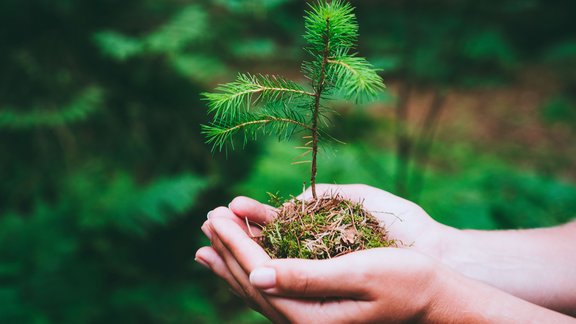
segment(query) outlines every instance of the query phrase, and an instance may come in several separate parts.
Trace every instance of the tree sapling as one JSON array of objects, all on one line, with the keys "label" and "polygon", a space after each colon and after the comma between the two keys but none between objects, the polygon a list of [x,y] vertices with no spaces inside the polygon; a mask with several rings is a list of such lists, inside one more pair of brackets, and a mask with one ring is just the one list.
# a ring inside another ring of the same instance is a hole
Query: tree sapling
[{"label": "tree sapling", "polygon": [[326,104],[332,99],[341,98],[358,102],[373,98],[384,88],[383,81],[369,62],[353,53],[358,36],[358,25],[351,5],[341,0],[327,1],[321,0],[309,6],[305,16],[305,39],[307,43],[305,49],[310,58],[302,64],[302,72],[308,80],[307,87],[278,76],[240,74],[236,81],[219,86],[214,93],[203,94],[214,117],[212,124],[203,126],[203,132],[214,148],[221,150],[228,144],[233,148],[235,135],[243,134],[244,143],[260,134],[278,135],[280,139],[287,139],[298,132],[305,132],[304,156],[310,155],[310,182],[312,199],[306,201],[295,199],[279,204],[277,219],[263,227],[258,241],[271,256],[278,258],[292,257],[316,259],[330,258],[360,249],[397,245],[395,241],[387,237],[386,232],[375,217],[365,210],[360,202],[351,202],[332,192],[319,197],[316,190],[317,159],[319,140],[327,137],[325,130],[331,108]]}]

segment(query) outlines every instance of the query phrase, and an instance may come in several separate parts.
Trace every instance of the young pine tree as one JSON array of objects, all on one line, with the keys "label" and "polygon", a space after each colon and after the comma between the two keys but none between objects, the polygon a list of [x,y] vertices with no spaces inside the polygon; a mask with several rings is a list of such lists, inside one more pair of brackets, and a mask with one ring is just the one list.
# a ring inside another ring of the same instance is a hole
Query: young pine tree
[{"label": "young pine tree", "polygon": [[358,102],[373,98],[384,86],[383,81],[371,64],[365,59],[356,55],[354,50],[358,35],[358,25],[351,5],[340,0],[330,1],[320,1],[311,6],[305,17],[306,32],[304,36],[308,44],[305,49],[310,58],[302,64],[302,72],[309,82],[308,86],[302,86],[295,82],[276,76],[240,74],[234,82],[219,86],[216,93],[204,93],[210,112],[214,114],[214,123],[203,126],[203,131],[210,143],[220,150],[227,144],[233,144],[233,137],[239,133],[243,135],[244,141],[256,138],[258,134],[272,134],[286,140],[298,131],[307,132],[306,153],[311,155],[310,184],[313,196],[317,198],[316,189],[317,159],[319,141],[324,134],[327,123],[324,119],[330,111],[328,103],[331,99],[342,98]]},{"label": "young pine tree", "polygon": [[298,132],[306,132],[305,155],[311,155],[310,183],[313,199],[307,202],[295,200],[282,206],[275,221],[263,228],[260,243],[272,257],[297,257],[323,259],[366,248],[393,245],[395,241],[386,239],[386,234],[372,215],[364,210],[360,204],[348,201],[336,196],[319,198],[316,192],[317,159],[319,140],[326,137],[327,117],[331,110],[328,104],[331,99],[342,98],[358,102],[373,98],[384,88],[383,81],[371,64],[365,59],[356,55],[354,49],[358,36],[358,25],[351,5],[341,0],[327,1],[321,0],[310,6],[305,17],[305,38],[308,44],[305,49],[310,58],[302,64],[302,72],[309,82],[304,86],[278,76],[240,74],[234,82],[218,86],[217,92],[203,94],[214,117],[213,124],[202,126],[209,144],[220,150],[227,145],[234,145],[233,139],[235,135],[242,134],[244,141],[255,139],[259,134],[276,135],[285,140]]}]

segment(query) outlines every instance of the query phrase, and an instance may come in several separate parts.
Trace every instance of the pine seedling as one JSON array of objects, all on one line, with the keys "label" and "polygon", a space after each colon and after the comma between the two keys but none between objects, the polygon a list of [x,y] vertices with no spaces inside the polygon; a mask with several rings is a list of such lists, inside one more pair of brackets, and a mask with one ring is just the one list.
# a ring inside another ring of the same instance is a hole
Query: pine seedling
[{"label": "pine seedling", "polygon": [[210,125],[204,125],[203,130],[208,142],[216,149],[221,150],[227,147],[234,148],[234,136],[242,136],[244,145],[248,140],[256,139],[259,134],[275,135],[282,139],[288,139],[297,133],[305,132],[307,141],[304,146],[310,159],[304,162],[311,163],[310,182],[313,198],[317,199],[316,184],[318,146],[321,138],[331,138],[326,135],[327,117],[332,109],[329,105],[330,100],[345,99],[360,103],[374,98],[385,87],[375,68],[364,58],[357,56],[354,50],[358,37],[358,25],[351,5],[341,0],[333,1],[320,1],[310,5],[305,17],[305,39],[307,43],[305,50],[309,55],[309,59],[302,64],[302,73],[309,82],[305,86],[278,76],[240,74],[235,81],[218,87],[215,93],[205,93],[204,95],[214,119]]},{"label": "pine seedling", "polygon": [[305,155],[310,159],[302,162],[310,163],[310,183],[313,199],[309,201],[294,199],[278,208],[278,217],[263,228],[258,241],[270,255],[277,258],[294,257],[317,259],[329,258],[361,249],[386,246],[395,246],[395,241],[387,239],[385,231],[371,214],[364,210],[360,202],[352,202],[335,195],[318,197],[316,190],[317,160],[319,141],[330,137],[326,132],[331,111],[330,101],[337,99],[351,100],[358,103],[372,99],[385,87],[375,68],[365,59],[357,55],[354,50],[358,37],[358,25],[351,5],[341,0],[327,1],[322,0],[310,5],[305,17],[305,39],[307,43],[305,50],[310,58],[302,64],[302,73],[308,81],[305,86],[278,76],[240,74],[235,81],[218,87],[214,93],[205,93],[204,97],[214,118],[211,124],[202,126],[203,132],[214,149],[220,150],[234,147],[234,139],[240,135],[244,144],[260,135],[275,135],[282,139],[290,139],[294,134],[303,132]]}]

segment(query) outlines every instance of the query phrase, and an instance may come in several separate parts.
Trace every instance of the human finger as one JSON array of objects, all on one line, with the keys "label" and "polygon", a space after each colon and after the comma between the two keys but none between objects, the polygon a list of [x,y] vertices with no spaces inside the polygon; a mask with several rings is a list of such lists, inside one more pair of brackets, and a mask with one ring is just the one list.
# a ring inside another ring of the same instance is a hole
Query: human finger
[{"label": "human finger", "polygon": [[[229,273],[239,285],[242,296],[245,302],[252,308],[262,313],[275,322],[286,322],[285,318],[271,305],[268,299],[264,296],[255,288],[249,283],[248,275],[229,250],[222,242],[218,234],[213,236],[212,243],[215,250],[225,263],[229,271]],[[228,219],[227,222],[231,223]]]},{"label": "human finger", "polygon": [[[258,236],[261,232],[261,227],[252,224],[249,219],[243,217],[239,217],[233,212],[229,208],[223,207],[218,207],[208,213],[208,220],[216,218],[225,218],[230,220],[237,224],[241,228],[248,234],[252,237]],[[210,229],[209,227],[205,228],[209,231]]]},{"label": "human finger", "polygon": [[243,290],[238,282],[232,275],[230,271],[222,258],[218,254],[213,247],[208,247],[206,246],[201,248],[196,252],[195,259],[197,262],[208,268],[221,278],[226,281],[234,293],[239,297],[244,299],[245,297]]},{"label": "human finger", "polygon": [[[252,271],[249,278],[252,285],[271,295],[305,298],[326,297],[335,297],[359,300],[369,300],[371,295],[369,283],[378,278],[373,278],[375,272],[367,265],[357,263],[364,262],[362,253],[358,255],[346,255],[332,259],[320,260],[286,259],[273,260],[269,263]],[[354,263],[354,268],[349,267]]]},{"label": "human finger", "polygon": [[253,269],[271,260],[270,258],[266,253],[255,241],[246,234],[238,224],[226,218],[216,218],[210,221],[210,225],[212,230],[230,252],[244,270],[246,274],[250,273]]},{"label": "human finger", "polygon": [[[247,294],[252,287],[257,293],[261,293],[250,283],[248,276],[252,269],[263,265],[270,262],[270,258],[259,245],[249,238],[232,222],[226,219],[215,219],[210,223],[215,234],[214,245],[216,249],[234,273],[236,278],[243,282],[244,290]],[[317,313],[319,309],[318,305],[322,305],[325,301],[315,300],[317,301],[277,297],[272,295],[259,295],[264,297],[266,307],[262,307],[268,309],[268,305],[275,310],[273,314],[283,322],[287,316],[291,322],[303,322],[307,315]],[[331,311],[336,309],[338,305],[343,306],[340,302],[330,301],[323,309]],[[245,287],[244,279],[248,281],[247,283],[251,287]],[[257,294],[252,298],[260,300]],[[351,310],[347,306],[345,309]],[[312,316],[310,320],[315,319]]]},{"label": "human finger", "polygon": [[264,225],[272,221],[276,216],[276,210],[272,207],[261,203],[253,199],[246,197],[235,197],[229,205],[231,211],[238,216],[242,218],[247,218],[251,222]]}]

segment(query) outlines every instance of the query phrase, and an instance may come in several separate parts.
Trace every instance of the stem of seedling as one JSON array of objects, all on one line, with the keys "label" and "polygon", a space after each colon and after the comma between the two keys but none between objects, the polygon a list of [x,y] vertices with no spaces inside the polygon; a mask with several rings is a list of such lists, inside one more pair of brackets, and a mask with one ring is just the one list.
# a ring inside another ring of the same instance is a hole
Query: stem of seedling
[{"label": "stem of seedling", "polygon": [[326,66],[328,62],[330,43],[329,35],[330,31],[330,20],[327,18],[326,23],[327,29],[324,37],[325,41],[325,45],[323,53],[323,58],[320,73],[320,77],[314,93],[315,98],[313,116],[311,134],[312,132],[312,151],[311,174],[311,188],[313,199],[317,199],[316,186],[317,163],[318,143],[318,124],[319,114],[322,92],[324,91]]}]

